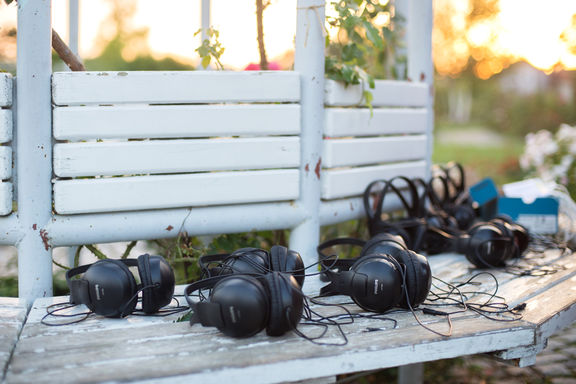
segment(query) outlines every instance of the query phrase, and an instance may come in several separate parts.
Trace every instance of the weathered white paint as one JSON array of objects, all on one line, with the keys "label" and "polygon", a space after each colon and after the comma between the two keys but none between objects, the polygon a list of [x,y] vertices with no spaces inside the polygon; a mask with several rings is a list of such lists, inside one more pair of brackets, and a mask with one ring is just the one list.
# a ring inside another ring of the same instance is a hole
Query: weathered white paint
[{"label": "weathered white paint", "polygon": [[11,141],[13,136],[13,112],[8,109],[0,109],[0,143],[6,143]]},{"label": "weathered white paint", "polygon": [[320,204],[320,183],[322,140],[322,133],[324,125],[324,50],[325,40],[324,36],[325,0],[298,0],[296,4],[297,10],[297,24],[295,42],[295,70],[300,74],[302,111],[301,158],[299,171],[300,183],[299,202],[307,212],[307,219],[292,229],[290,237],[290,248],[299,250],[305,263],[310,264],[317,259],[315,248],[320,238],[319,208]]},{"label": "weathered white paint", "polygon": [[175,173],[202,171],[263,169],[298,167],[300,158],[299,138],[295,137],[273,138],[214,139],[137,141],[123,142],[55,144],[54,149],[54,171],[57,176],[64,177],[107,175],[121,175]]},{"label": "weathered white paint", "polygon": [[0,216],[4,216],[9,214],[12,212],[13,198],[13,184],[10,182],[0,181]]},{"label": "weathered white paint", "polygon": [[300,106],[295,104],[219,104],[214,105],[167,105],[155,106],[141,105],[119,106],[55,107],[53,116],[54,135],[57,140],[85,140],[127,138],[175,138],[198,137],[231,136],[286,135],[300,134]]},{"label": "weathered white paint", "polygon": [[5,371],[12,355],[13,350],[17,342],[24,323],[26,319],[27,307],[25,302],[16,298],[12,298],[0,297],[0,340],[3,340],[0,344],[0,367],[2,370],[0,373],[0,380],[4,382]]},{"label": "weathered white paint", "polygon": [[259,230],[276,230],[295,227],[306,218],[306,212],[297,203],[289,202],[279,202],[277,203],[260,203],[171,209],[74,215],[55,215],[54,219],[47,227],[47,232],[54,246],[78,245],[120,241],[129,241],[135,239],[150,240],[164,238],[173,238],[181,231],[191,234],[200,235],[216,235],[226,233],[248,232]]},{"label": "weathered white paint", "polygon": [[27,299],[31,303],[34,298],[52,295],[52,265],[51,250],[44,236],[44,226],[52,219],[52,178],[51,91],[52,58],[51,51],[51,1],[26,1],[18,3],[17,72],[17,138],[15,150],[18,156],[16,160],[17,176],[19,228],[24,229],[18,244],[18,287],[19,297]]},{"label": "weathered white paint", "polygon": [[0,73],[0,107],[7,107],[12,105],[13,91],[13,80],[11,74],[5,73]]},{"label": "weathered white paint", "polygon": [[425,135],[418,135],[416,136],[386,137],[346,139],[325,139],[323,151],[323,164],[325,168],[363,165],[424,159],[427,152],[427,139]]},{"label": "weathered white paint", "polygon": [[79,51],[79,0],[68,0],[68,24],[69,34],[68,45],[70,49],[74,54],[78,55]]},{"label": "weathered white paint", "polygon": [[0,146],[0,179],[5,180],[11,178],[12,174],[12,148],[7,146]]},{"label": "weathered white paint", "polygon": [[322,177],[322,199],[331,199],[361,195],[368,184],[373,181],[379,179],[388,179],[397,175],[403,175],[410,178],[415,177],[424,177],[426,172],[427,166],[426,161],[416,161],[374,166],[323,170]]},{"label": "weathered white paint", "polygon": [[64,180],[59,180],[54,183],[54,203],[56,212],[62,214],[70,214],[96,212],[106,212],[147,209],[169,208],[208,205],[233,204],[258,202],[292,200],[297,198],[299,191],[298,170],[266,170],[262,171],[230,172],[219,172],[177,175],[140,176],[130,177]]},{"label": "weathered white paint", "polygon": [[[373,95],[373,99],[372,103],[373,107],[426,107],[429,94],[429,88],[427,84],[423,83],[389,80],[376,80],[374,89],[368,89]],[[364,106],[363,93],[363,85],[352,85],[346,86],[342,83],[331,80],[326,80],[326,88],[325,103],[329,106]]]},{"label": "weathered white paint", "polygon": [[56,105],[141,103],[155,104],[239,102],[297,102],[300,98],[300,82],[298,73],[283,71],[234,72],[228,71],[141,71],[137,72],[85,72],[55,73],[53,77],[53,100]]},{"label": "weathered white paint", "polygon": [[357,136],[371,136],[395,134],[411,134],[424,133],[426,129],[427,117],[427,111],[422,108],[374,108],[371,113],[369,109],[363,108],[325,108],[325,124],[324,135],[328,137]]}]

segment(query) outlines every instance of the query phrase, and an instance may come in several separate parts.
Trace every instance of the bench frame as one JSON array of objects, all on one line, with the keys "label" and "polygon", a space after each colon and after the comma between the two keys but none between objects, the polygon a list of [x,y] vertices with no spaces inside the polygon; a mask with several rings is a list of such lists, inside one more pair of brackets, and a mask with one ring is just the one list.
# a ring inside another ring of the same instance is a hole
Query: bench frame
[{"label": "bench frame", "polygon": [[[275,202],[192,208],[181,208],[127,212],[113,212],[77,215],[62,215],[54,213],[53,172],[53,100],[51,56],[51,1],[24,2],[18,6],[18,46],[17,77],[14,81],[13,109],[15,133],[13,141],[15,167],[12,177],[17,211],[0,218],[0,244],[17,246],[18,251],[19,295],[31,304],[34,298],[52,296],[52,248],[57,247],[93,243],[174,237],[179,229],[194,235],[229,233],[268,229],[291,229],[290,246],[303,254],[306,263],[313,263],[321,225],[327,225],[361,217],[363,213],[361,199],[357,197],[329,200],[322,200],[321,165],[323,147],[324,105],[328,102],[325,94],[323,26],[318,23],[324,19],[325,0],[299,0],[297,4],[297,25],[295,55],[295,70],[300,76],[300,93],[301,120],[299,178],[299,196],[295,201],[285,203]],[[398,1],[397,11],[406,16],[406,55],[408,59],[407,79],[418,79],[429,89],[425,102],[427,147],[422,169],[427,169],[431,159],[433,122],[432,103],[433,70],[431,56],[432,1]]]}]

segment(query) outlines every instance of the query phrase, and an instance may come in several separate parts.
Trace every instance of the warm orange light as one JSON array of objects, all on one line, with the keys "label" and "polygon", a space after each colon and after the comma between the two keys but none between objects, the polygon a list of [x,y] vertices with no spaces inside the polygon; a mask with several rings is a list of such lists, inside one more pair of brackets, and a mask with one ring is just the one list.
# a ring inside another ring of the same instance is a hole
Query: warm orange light
[{"label": "warm orange light", "polygon": [[433,36],[434,58],[436,68],[439,73],[446,75],[456,75],[466,68],[471,57],[475,61],[473,69],[477,77],[485,79],[500,72],[514,62],[525,61],[537,68],[547,72],[559,69],[572,70],[576,69],[576,1],[568,0],[550,0],[546,2],[534,0],[435,0],[435,28]]}]

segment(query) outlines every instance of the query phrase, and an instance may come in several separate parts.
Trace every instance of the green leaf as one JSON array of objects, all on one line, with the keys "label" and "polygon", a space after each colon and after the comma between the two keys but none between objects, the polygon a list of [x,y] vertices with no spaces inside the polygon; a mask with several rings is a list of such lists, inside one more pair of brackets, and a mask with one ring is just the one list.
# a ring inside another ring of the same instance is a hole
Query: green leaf
[{"label": "green leaf", "polygon": [[363,22],[364,27],[366,31],[366,36],[376,47],[381,48],[383,47],[383,42],[382,38],[379,33],[378,29],[373,26],[369,21],[365,20]]},{"label": "green leaf", "polygon": [[203,57],[202,58],[201,63],[204,68],[206,68],[210,65],[211,59],[211,57],[209,56],[205,56]]}]

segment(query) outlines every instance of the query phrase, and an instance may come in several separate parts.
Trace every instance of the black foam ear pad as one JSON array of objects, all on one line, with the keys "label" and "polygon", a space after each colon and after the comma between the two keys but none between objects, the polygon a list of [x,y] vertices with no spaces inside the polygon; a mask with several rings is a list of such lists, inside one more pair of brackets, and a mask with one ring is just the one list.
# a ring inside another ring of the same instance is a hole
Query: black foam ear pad
[{"label": "black foam ear pad", "polygon": [[166,260],[161,256],[144,254],[138,257],[138,268],[142,284],[142,310],[146,313],[155,313],[161,308],[169,304],[172,300],[174,291],[175,283],[174,271]]},{"label": "black foam ear pad", "polygon": [[352,265],[351,269],[354,273],[350,282],[353,301],[365,310],[381,313],[386,311],[398,305],[402,291],[402,286],[401,275],[397,268],[387,255],[373,255],[361,257]]},{"label": "black foam ear pad", "polygon": [[126,265],[117,260],[111,259],[107,259],[98,261],[89,267],[83,277],[89,284],[89,288],[90,301],[86,304],[90,310],[97,314],[108,317],[121,317],[132,313],[136,306],[137,302],[137,285],[134,277]]},{"label": "black foam ear pad", "polygon": [[280,245],[275,245],[271,247],[269,256],[270,258],[270,266],[272,271],[285,272],[294,276],[299,285],[302,286],[304,282],[304,263],[299,253]]},{"label": "black foam ear pad", "polygon": [[[226,335],[233,337],[248,337],[256,334],[265,328],[269,320],[270,306],[269,294],[267,290],[259,280],[252,276],[240,275],[232,275],[217,282],[214,286],[209,297],[210,305],[217,305],[219,310],[213,311],[203,324],[217,326],[218,329]],[[202,310],[201,305],[197,309]]]},{"label": "black foam ear pad", "polygon": [[407,296],[404,291],[399,304],[402,308],[409,309],[410,307],[414,308],[423,303],[427,296],[431,287],[432,277],[431,269],[427,260],[424,256],[410,250],[408,250],[396,256],[396,260],[404,267],[404,271],[406,283],[405,288],[408,294]]},{"label": "black foam ear pad", "polygon": [[269,290],[270,310],[268,324],[265,330],[269,336],[280,336],[295,328],[300,320],[303,308],[303,297],[300,292],[298,284],[292,275],[278,272],[273,272],[263,276]]}]

